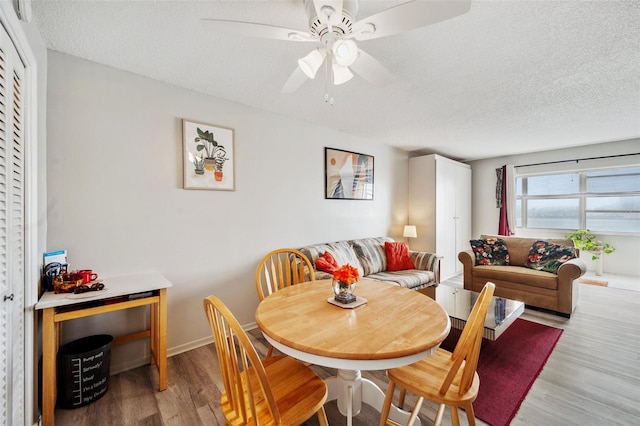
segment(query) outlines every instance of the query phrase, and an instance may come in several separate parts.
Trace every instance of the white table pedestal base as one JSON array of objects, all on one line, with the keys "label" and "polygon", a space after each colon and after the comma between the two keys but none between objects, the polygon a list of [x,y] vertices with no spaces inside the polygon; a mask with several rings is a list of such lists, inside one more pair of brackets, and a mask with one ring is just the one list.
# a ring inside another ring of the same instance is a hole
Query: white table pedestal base
[{"label": "white table pedestal base", "polygon": [[[371,406],[379,412],[381,412],[384,403],[385,393],[373,382],[367,379],[363,379],[359,370],[349,370],[339,369],[337,375],[329,378],[325,379],[328,389],[328,396],[327,401],[331,401],[336,400],[339,411],[347,418],[347,426],[352,426],[352,418],[360,413],[363,402]],[[394,421],[401,424],[406,424],[411,414],[392,405],[389,416]],[[420,420],[416,418],[414,425],[420,426]]]}]

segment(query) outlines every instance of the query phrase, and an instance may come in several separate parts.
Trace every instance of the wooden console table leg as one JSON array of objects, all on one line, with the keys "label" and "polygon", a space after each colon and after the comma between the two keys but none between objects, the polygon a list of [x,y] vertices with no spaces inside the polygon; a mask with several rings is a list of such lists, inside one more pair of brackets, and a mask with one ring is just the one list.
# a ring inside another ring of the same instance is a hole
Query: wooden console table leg
[{"label": "wooden console table leg", "polygon": [[150,364],[157,365],[158,327],[158,303],[154,303],[149,306],[150,312]]},{"label": "wooden console table leg", "polygon": [[53,426],[55,421],[56,387],[56,368],[58,333],[57,334],[58,325],[54,321],[54,308],[48,308],[43,310],[43,356],[42,379],[42,426]]},{"label": "wooden console table leg", "polygon": [[167,323],[166,288],[159,289],[158,316],[157,314],[158,321],[157,334],[158,332],[157,354],[156,361],[159,373],[159,388],[161,391],[167,389],[167,362],[166,345]]}]

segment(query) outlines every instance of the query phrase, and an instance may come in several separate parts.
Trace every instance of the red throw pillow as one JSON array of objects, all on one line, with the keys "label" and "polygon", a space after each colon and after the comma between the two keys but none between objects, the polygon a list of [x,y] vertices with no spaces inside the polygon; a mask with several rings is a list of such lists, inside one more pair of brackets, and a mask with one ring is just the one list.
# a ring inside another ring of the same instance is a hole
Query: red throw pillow
[{"label": "red throw pillow", "polygon": [[387,271],[397,271],[411,269],[416,269],[410,257],[408,245],[406,242],[385,242],[385,250],[387,258]]},{"label": "red throw pillow", "polygon": [[326,250],[323,255],[319,257],[314,261],[315,265],[318,270],[332,274],[340,267],[334,257]]}]

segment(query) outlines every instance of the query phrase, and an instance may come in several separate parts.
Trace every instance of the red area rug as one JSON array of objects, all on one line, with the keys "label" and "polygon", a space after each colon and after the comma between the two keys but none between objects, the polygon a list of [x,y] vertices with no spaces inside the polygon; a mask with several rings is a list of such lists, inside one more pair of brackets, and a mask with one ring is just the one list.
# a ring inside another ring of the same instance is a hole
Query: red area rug
[{"label": "red area rug", "polygon": [[542,369],[564,330],[520,319],[518,319],[495,341],[483,341],[477,370],[480,380],[480,388],[478,396],[473,405],[476,417],[493,426],[502,426],[509,425],[534,382]]}]

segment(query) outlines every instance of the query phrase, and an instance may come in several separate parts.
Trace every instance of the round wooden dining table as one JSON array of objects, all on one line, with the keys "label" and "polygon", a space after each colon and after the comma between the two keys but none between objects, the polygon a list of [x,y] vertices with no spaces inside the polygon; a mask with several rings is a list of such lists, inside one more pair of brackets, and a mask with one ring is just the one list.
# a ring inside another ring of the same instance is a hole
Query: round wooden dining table
[{"label": "round wooden dining table", "polygon": [[[381,412],[385,394],[375,383],[361,377],[361,370],[383,370],[413,363],[431,354],[448,335],[450,328],[450,319],[441,306],[424,294],[389,283],[371,280],[362,280],[357,283],[355,294],[360,298],[367,299],[365,304],[352,308],[337,306],[329,302],[333,299],[331,280],[318,280],[290,286],[273,293],[260,302],[256,312],[256,321],[267,341],[281,352],[305,362],[337,369],[337,376],[326,379],[328,387],[328,401],[335,400],[341,413],[347,417],[347,424],[351,425],[352,417],[360,413],[362,401]],[[409,413],[392,406],[390,418],[400,423],[406,423]]]}]

